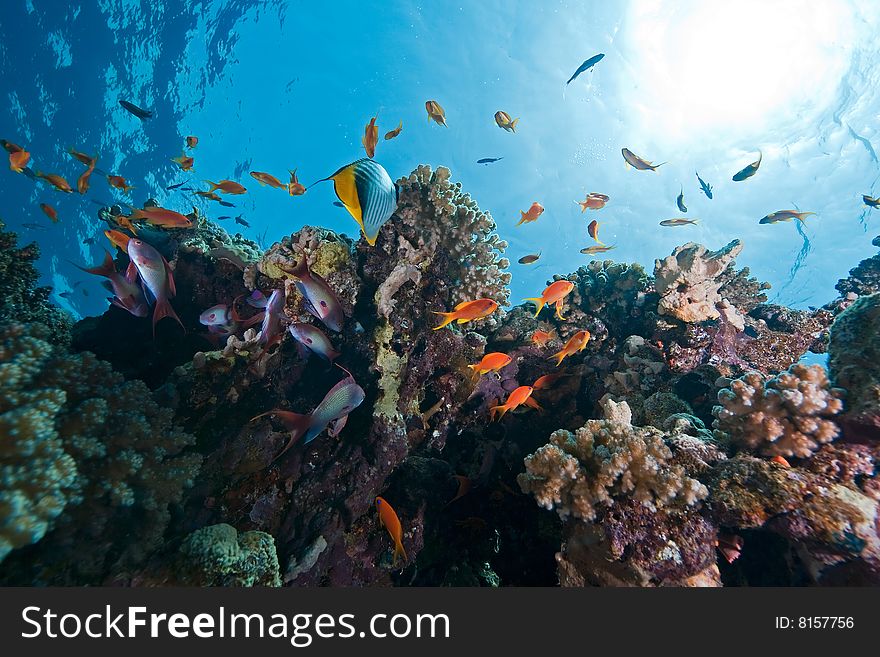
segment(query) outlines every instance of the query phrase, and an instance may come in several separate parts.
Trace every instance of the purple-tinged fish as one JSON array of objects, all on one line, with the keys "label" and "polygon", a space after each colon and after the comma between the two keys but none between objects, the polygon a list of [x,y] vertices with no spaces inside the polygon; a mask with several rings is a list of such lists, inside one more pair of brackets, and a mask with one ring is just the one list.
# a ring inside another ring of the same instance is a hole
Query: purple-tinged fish
[{"label": "purple-tinged fish", "polygon": [[233,317],[231,310],[226,304],[218,304],[202,312],[199,318],[201,324],[208,327],[209,332],[216,335],[228,336],[236,332],[238,324]]},{"label": "purple-tinged fish", "polygon": [[290,334],[307,350],[313,352],[326,360],[332,362],[341,355],[334,347],[330,340],[319,328],[307,323],[294,323],[288,327]]},{"label": "purple-tinged fish", "polygon": [[138,283],[138,271],[131,263],[124,275],[116,270],[112,255],[105,248],[105,256],[101,265],[91,268],[85,268],[75,264],[75,266],[85,272],[107,278],[105,287],[115,295],[109,299],[112,304],[125,310],[136,317],[146,317],[149,313],[149,307],[141,287]]},{"label": "purple-tinged fish", "polygon": [[348,415],[364,401],[365,393],[349,372],[348,377],[335,384],[312,412],[305,415],[278,409],[272,410],[254,417],[251,421],[270,415],[278,416],[290,433],[289,441],[276,458],[280,457],[302,437],[304,444],[308,444],[326,429],[331,437],[337,436],[345,425]]},{"label": "purple-tinged fish", "polygon": [[292,270],[282,267],[282,270],[296,278],[296,287],[304,297],[306,309],[314,316],[320,320],[330,329],[336,331],[341,331],[344,320],[344,315],[342,307],[335,293],[323,278],[317,274],[310,271],[305,254],[301,252],[299,260]]},{"label": "purple-tinged fish", "polygon": [[261,307],[253,302],[254,294],[248,300],[249,303],[265,309],[262,321],[260,336],[258,342],[267,348],[279,340],[283,334],[282,322],[281,320],[286,301],[286,297],[284,288],[273,290],[267,301],[263,296],[264,302]]},{"label": "purple-tinged fish", "polygon": [[140,239],[132,238],[128,244],[127,251],[132,263],[136,268],[145,289],[155,300],[155,304],[152,321],[153,325],[153,334],[155,338],[155,327],[159,320],[166,317],[172,317],[185,329],[184,325],[171,306],[169,299],[174,298],[176,291],[173,275],[167,260],[153,247]]}]

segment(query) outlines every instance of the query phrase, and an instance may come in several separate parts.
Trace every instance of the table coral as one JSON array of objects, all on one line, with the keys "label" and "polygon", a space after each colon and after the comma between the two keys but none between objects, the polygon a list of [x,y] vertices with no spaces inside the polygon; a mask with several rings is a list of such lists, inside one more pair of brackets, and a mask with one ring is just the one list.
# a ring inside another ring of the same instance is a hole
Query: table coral
[{"label": "table coral", "polygon": [[[31,424],[24,422],[22,428],[37,427],[50,444],[33,444],[42,451],[18,453],[20,460],[7,466],[7,473],[22,468],[45,479],[45,508],[40,510],[46,520],[55,514],[42,539],[25,554],[13,553],[7,557],[0,579],[13,583],[29,577],[44,583],[99,583],[107,576],[140,562],[160,546],[170,519],[169,507],[180,502],[184,488],[191,485],[201,463],[200,455],[183,452],[196,439],[172,425],[173,410],[159,407],[142,381],[126,381],[107,364],[86,353],[71,355],[45,341],[46,329],[38,325],[12,325],[2,329],[3,353],[7,363],[19,353],[19,365],[3,367],[10,380],[3,390],[6,408],[3,417],[8,422],[18,414],[31,416]],[[41,398],[47,401],[41,410],[31,405]]]},{"label": "table coral", "polygon": [[817,365],[809,366],[797,364],[787,371],[769,379],[757,372],[749,372],[732,382],[718,393],[719,405],[712,410],[716,419],[713,425],[717,438],[738,447],[767,456],[808,457],[823,444],[831,441],[839,435],[839,428],[833,419],[843,408],[843,390],[832,388],[823,367]]},{"label": "table coral", "polygon": [[[676,248],[670,256],[655,261],[655,288],[660,297],[658,308],[660,314],[670,315],[685,322],[692,323],[718,318],[719,314],[716,305],[723,299],[718,290],[730,279],[722,276],[743,248],[743,244],[738,240],[734,240],[718,251],[711,251],[702,245],[691,242]],[[738,329],[743,330],[740,316]]]},{"label": "table coral", "polygon": [[526,471],[517,478],[523,492],[533,494],[540,506],[557,511],[561,518],[573,517],[589,521],[594,520],[600,508],[612,505],[617,498],[632,499],[652,510],[669,505],[691,506],[709,493],[699,481],[685,475],[682,467],[670,463],[673,454],[663,441],[664,433],[653,427],[632,427],[631,412],[626,402],[616,403],[606,398],[602,404],[606,419],[589,421],[574,433],[564,430],[553,432],[549,443],[525,459]]}]

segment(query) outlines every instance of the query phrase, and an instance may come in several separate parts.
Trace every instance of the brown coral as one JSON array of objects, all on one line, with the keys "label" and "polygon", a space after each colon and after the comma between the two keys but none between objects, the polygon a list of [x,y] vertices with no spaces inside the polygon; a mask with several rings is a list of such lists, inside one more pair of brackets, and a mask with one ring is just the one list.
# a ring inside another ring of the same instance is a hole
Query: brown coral
[{"label": "brown coral", "polygon": [[713,409],[715,433],[719,440],[727,441],[739,447],[768,456],[808,457],[822,445],[837,437],[840,429],[831,418],[842,410],[842,391],[831,387],[824,369],[820,366],[795,365],[789,370],[769,379],[757,372],[749,372],[731,382],[729,388],[722,389],[718,394],[720,405]]}]

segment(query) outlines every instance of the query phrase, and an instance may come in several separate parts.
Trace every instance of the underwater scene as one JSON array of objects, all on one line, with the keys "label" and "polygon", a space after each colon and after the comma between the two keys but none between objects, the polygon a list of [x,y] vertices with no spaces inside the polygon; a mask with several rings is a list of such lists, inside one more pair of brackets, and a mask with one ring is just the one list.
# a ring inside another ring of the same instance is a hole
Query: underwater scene
[{"label": "underwater scene", "polygon": [[868,0],[699,2],[695,0],[412,2],[316,2],[277,0],[6,0],[0,4],[0,135],[7,163],[0,176],[0,584],[31,586],[791,586],[880,584],[880,160],[880,6]]}]

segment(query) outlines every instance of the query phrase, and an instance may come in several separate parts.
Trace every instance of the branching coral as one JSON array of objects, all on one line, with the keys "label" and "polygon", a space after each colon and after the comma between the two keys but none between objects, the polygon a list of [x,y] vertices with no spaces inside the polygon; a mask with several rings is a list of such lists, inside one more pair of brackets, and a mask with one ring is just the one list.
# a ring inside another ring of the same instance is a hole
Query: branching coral
[{"label": "branching coral", "polygon": [[[718,318],[719,312],[716,306],[723,298],[718,291],[730,277],[723,277],[724,273],[733,263],[737,255],[742,251],[743,245],[739,240],[734,240],[718,251],[710,251],[705,246],[691,242],[676,248],[671,255],[664,259],[655,261],[655,288],[660,297],[658,308],[659,313],[669,315],[688,323],[700,322]],[[731,317],[738,317],[737,327],[742,331],[742,318],[737,315]]]},{"label": "branching coral", "polygon": [[[12,488],[12,498],[33,503],[29,516],[21,517],[3,535],[30,535],[32,541],[46,534],[26,558],[12,553],[5,564],[16,561],[2,577],[14,581],[30,572],[39,581],[50,583],[97,583],[110,573],[141,561],[159,546],[170,518],[169,506],[180,501],[184,488],[192,483],[202,461],[199,455],[181,453],[195,438],[172,425],[172,410],[159,407],[142,381],[126,381],[109,366],[88,353],[69,355],[45,342],[46,330],[38,325],[10,325],[0,331],[5,382],[3,390],[3,422],[39,438],[23,451],[20,440],[12,445],[18,452],[4,452],[4,488],[22,480],[15,473],[29,472],[33,478],[26,488]],[[41,521],[47,526],[38,532],[28,529]],[[37,474],[46,480],[36,489]]]},{"label": "branching coral", "polygon": [[[571,306],[599,319],[612,330],[616,332],[627,330],[643,301],[649,278],[641,265],[637,264],[618,263],[610,260],[594,260],[585,266],[581,266],[575,273],[564,278],[575,282],[576,286],[568,301]],[[563,277],[555,276],[555,281]]]},{"label": "branching coral", "polygon": [[603,402],[605,420],[588,420],[586,425],[574,433],[564,430],[553,432],[550,442],[525,459],[526,472],[519,475],[518,480],[523,492],[533,494],[541,507],[556,510],[561,518],[573,517],[589,521],[595,520],[600,508],[613,505],[616,499],[631,499],[650,509],[672,505],[691,506],[708,494],[707,489],[698,481],[686,475],[682,466],[671,463],[673,453],[663,440],[663,432],[652,427],[632,427],[631,412],[626,402],[616,403],[607,398]]},{"label": "branching coral", "polygon": [[731,382],[729,388],[722,389],[717,395],[721,405],[714,408],[716,436],[739,447],[768,456],[787,456],[808,457],[823,444],[832,441],[839,433],[839,427],[832,418],[842,410],[843,391],[831,387],[823,366],[794,365],[789,370],[769,379],[757,372],[749,372]]},{"label": "branching coral", "polygon": [[476,202],[466,193],[462,192],[460,183],[450,183],[450,170],[441,166],[434,172],[428,165],[421,165],[407,177],[398,180],[399,196],[397,214],[389,223],[406,225],[410,230],[399,228],[398,232],[406,237],[427,262],[424,267],[442,255],[443,271],[433,271],[440,279],[448,282],[454,293],[450,301],[451,307],[462,301],[484,298],[491,298],[503,306],[508,304],[510,274],[504,271],[510,264],[502,255],[507,245],[495,232],[496,226],[490,215],[480,210]]},{"label": "branching coral", "polygon": [[40,250],[35,242],[19,248],[16,233],[4,231],[4,224],[0,220],[0,322],[39,322],[45,324],[50,330],[48,341],[59,344],[67,344],[70,340],[71,319],[67,313],[47,302],[52,288],[36,286],[40,276],[33,263],[40,257]]}]

